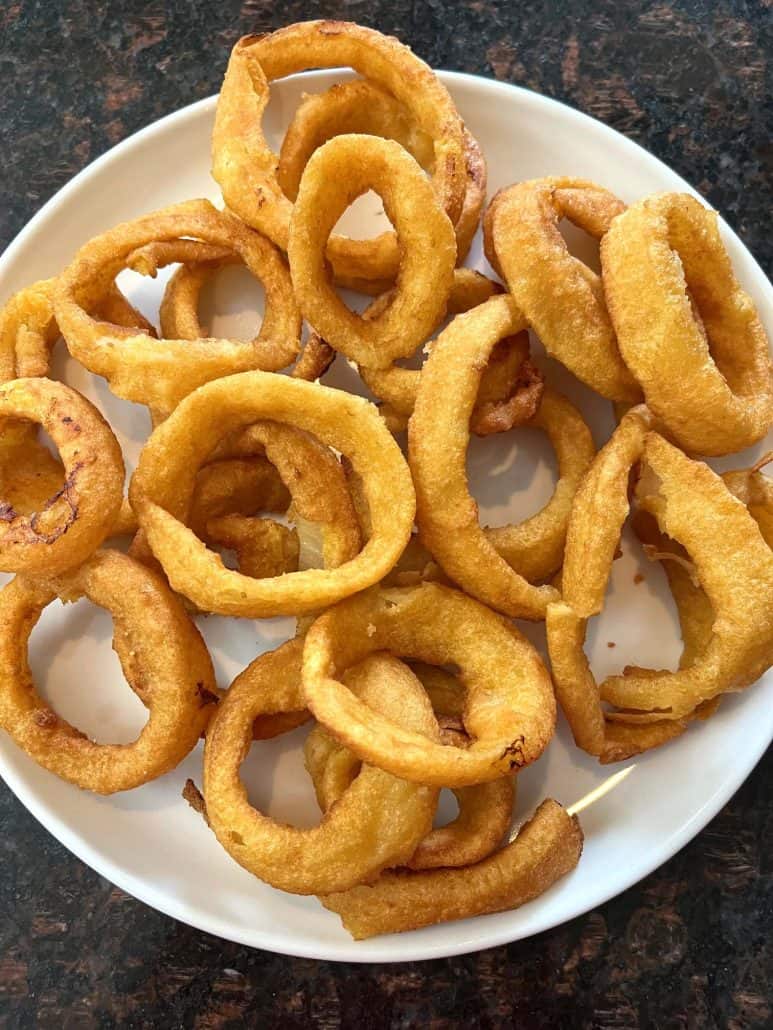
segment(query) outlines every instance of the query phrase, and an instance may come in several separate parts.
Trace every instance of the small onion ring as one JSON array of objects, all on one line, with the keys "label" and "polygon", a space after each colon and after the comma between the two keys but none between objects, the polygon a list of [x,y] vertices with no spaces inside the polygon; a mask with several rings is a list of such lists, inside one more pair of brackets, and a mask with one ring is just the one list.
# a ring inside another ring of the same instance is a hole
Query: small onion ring
[{"label": "small onion ring", "polygon": [[[374,136],[338,135],[315,151],[305,169],[291,217],[287,251],[295,296],[305,318],[333,348],[355,361],[386,368],[395,358],[411,355],[428,337],[444,315],[453,282],[456,246],[452,225],[436,201],[434,193],[421,168],[399,144]],[[349,204],[370,188],[379,194],[400,241],[400,269],[394,294],[387,308],[369,320],[349,309],[336,292],[325,256],[325,245],[336,222]]]},{"label": "small onion ring", "polygon": [[[164,338],[196,340],[206,335],[198,316],[199,299],[203,286],[226,266],[243,263],[239,257],[231,252],[218,260],[184,262],[175,272],[167,283],[159,311],[161,333]],[[318,380],[327,370],[335,357],[335,351],[312,331],[290,373],[293,377],[313,381]]]},{"label": "small onion ring", "polygon": [[[373,584],[392,568],[409,538],[415,510],[415,499],[410,474],[401,452],[371,404],[358,397],[283,376],[254,372],[217,379],[185,398],[145,444],[130,486],[130,500],[150,545],[173,586],[203,610],[253,617],[309,613]],[[359,554],[336,569],[308,569],[270,580],[257,581],[225,568],[185,524],[197,471],[224,435],[262,419],[287,420],[350,457],[356,471],[362,475],[374,533]]]},{"label": "small onion ring", "polygon": [[[275,371],[285,367],[297,354],[300,342],[301,320],[295,301],[287,268],[279,252],[267,241],[226,213],[217,211],[208,201],[184,202],[121,225],[91,240],[81,249],[56,282],[54,312],[71,354],[91,371],[108,379],[112,392],[125,399],[145,403],[164,412],[170,410],[185,395],[204,383],[230,373],[257,368]],[[266,289],[266,310],[258,337],[253,341],[204,339],[194,340],[156,340],[148,334],[94,319],[87,312],[106,277],[114,277],[138,251],[153,242],[177,241],[186,235],[236,252]]]},{"label": "small onion ring", "polygon": [[[125,555],[112,551],[99,551],[77,570],[43,582],[16,577],[0,593],[0,725],[37,764],[82,788],[105,794],[135,788],[173,769],[194,748],[211,715],[217,696],[211,660],[201,637],[175,597],[154,574]],[[136,741],[127,745],[97,744],[57,715],[36,691],[30,677],[27,653],[29,636],[43,609],[57,597],[70,602],[84,596],[111,613],[114,623],[113,643],[129,685],[149,710],[149,719]]]},{"label": "small onion ring", "polygon": [[[257,716],[296,711],[302,704],[300,678],[303,641],[296,639],[258,658],[235,680],[220,703],[207,732],[204,760],[204,794],[209,823],[222,845],[237,862],[263,880],[290,893],[309,894],[344,889],[375,877],[385,867],[406,862],[431,827],[438,796],[433,788],[408,783],[379,769],[366,766],[317,827],[302,830],[274,820],[251,807],[238,769],[252,741],[253,724]],[[353,689],[362,690],[369,703],[416,734],[438,732],[429,701],[411,672],[392,657],[372,656],[359,668],[351,669]]]},{"label": "small onion ring", "polygon": [[[430,582],[418,586],[370,591],[344,601],[318,618],[306,633],[303,666],[303,682],[307,703],[314,716],[359,758],[409,780],[438,786],[459,787],[489,782],[531,763],[542,753],[555,728],[555,703],[550,679],[535,649],[517,630],[482,605],[458,591]],[[464,718],[465,730],[473,740],[468,748],[446,747],[404,730],[362,703],[340,681],[341,672],[378,650],[439,665],[456,663],[467,691]]]},{"label": "small onion ring", "polygon": [[[433,187],[439,203],[453,223],[459,218],[465,196],[466,172],[463,125],[448,92],[430,68],[396,39],[350,22],[312,21],[292,25],[267,35],[243,37],[233,48],[219,97],[213,135],[213,172],[229,208],[283,249],[287,250],[292,203],[283,193],[276,175],[278,158],[265,141],[262,126],[271,81],[310,68],[350,66],[402,102],[417,126],[432,138],[435,153]],[[327,250],[336,275],[346,274],[367,279],[394,280],[400,262],[393,235],[388,232],[375,241],[330,240]],[[355,255],[354,267],[341,268],[341,247]]]},{"label": "small onion ring", "polygon": [[[388,92],[368,80],[358,80],[337,84],[321,94],[304,95],[286,132],[281,146],[277,170],[277,179],[284,193],[290,200],[295,201],[303,171],[313,151],[337,135],[353,133],[371,135],[394,140],[404,147],[425,170],[431,173],[434,165],[434,151],[431,138],[414,124],[407,109]],[[477,142],[465,128],[466,187],[462,211],[454,227],[457,243],[457,264],[461,264],[469,252],[486,198],[487,174],[485,159]],[[359,252],[364,248],[362,243],[341,238],[340,248],[355,269],[359,267]],[[347,244],[353,244],[349,254]]]},{"label": "small onion ring", "polygon": [[551,177],[519,183],[500,191],[491,202],[484,218],[485,252],[494,269],[501,272],[516,303],[522,309],[549,354],[567,367],[572,373],[603,396],[618,401],[638,401],[642,391],[622,360],[606,305],[600,277],[583,262],[571,255],[557,225],[563,216],[599,240],[625,206],[607,190],[587,180],[562,177]]},{"label": "small onion ring", "polygon": [[773,421],[773,372],[766,335],[753,302],[737,281],[718,229],[717,215],[689,195],[669,193],[646,198],[617,218],[601,245],[605,293],[623,357],[642,387],[648,405],[679,445],[692,454],[718,455],[740,450],[763,438]]},{"label": "small onion ring", "polygon": [[4,500],[0,507],[0,567],[3,571],[52,575],[81,564],[109,534],[121,508],[124,476],[124,466],[119,446],[109,426],[94,406],[69,386],[41,378],[15,379],[0,386],[0,419],[20,419],[36,422],[48,433],[58,450],[64,468],[64,483],[38,511],[25,515],[16,511]]},{"label": "small onion ring", "polygon": [[511,843],[477,864],[457,869],[439,869],[420,872],[400,871],[383,873],[375,883],[319,898],[326,908],[339,914],[344,926],[357,941],[380,934],[402,932],[447,921],[514,909],[536,898],[577,865],[583,847],[583,836],[577,819],[572,817],[554,800],[543,802]]},{"label": "small onion ring", "polygon": [[[477,506],[469,493],[466,466],[470,414],[475,403],[481,371],[497,341],[526,327],[525,319],[508,295],[492,298],[471,311],[457,316],[437,339],[422,372],[414,413],[409,426],[409,456],[417,494],[417,522],[423,541],[451,579],[480,600],[509,615],[530,619],[543,619],[548,602],[559,599],[553,586],[534,586],[498,552],[494,541],[498,540],[513,558],[520,556],[531,572],[539,559],[541,573],[560,559],[561,545],[569,513],[569,500],[593,453],[591,437],[580,416],[566,400],[548,390],[544,424],[561,419],[566,429],[553,429],[551,438],[559,447],[561,482],[548,506],[520,527],[493,531],[493,538],[479,525]],[[529,552],[539,544],[540,549],[532,556]]]}]

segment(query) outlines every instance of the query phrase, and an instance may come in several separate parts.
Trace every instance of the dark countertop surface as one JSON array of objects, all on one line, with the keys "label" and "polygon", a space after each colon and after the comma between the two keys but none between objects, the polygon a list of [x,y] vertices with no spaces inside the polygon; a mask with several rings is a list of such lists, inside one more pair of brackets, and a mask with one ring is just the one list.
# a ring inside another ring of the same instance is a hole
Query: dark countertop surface
[{"label": "dark countertop surface", "polygon": [[[770,930],[773,920],[773,751],[769,751],[742,789],[698,837],[658,871],[602,908],[533,939],[470,956],[419,964],[360,966],[290,959],[226,943],[174,922],[126,896],[67,853],[0,784],[0,1027],[181,1026],[448,1026],[742,1028],[770,1026],[773,1019],[773,965]],[[735,227],[769,274],[773,266],[773,236],[768,229],[773,200],[773,10],[770,0],[698,2],[608,0],[523,4],[484,0],[306,3],[253,0],[138,2],[4,0],[0,7],[0,125],[0,244],[5,246],[38,208],[76,172],[115,143],[160,116],[217,91],[229,49],[239,35],[310,17],[348,17],[396,34],[434,66],[478,73],[523,85],[586,111],[644,145],[698,187]]]}]

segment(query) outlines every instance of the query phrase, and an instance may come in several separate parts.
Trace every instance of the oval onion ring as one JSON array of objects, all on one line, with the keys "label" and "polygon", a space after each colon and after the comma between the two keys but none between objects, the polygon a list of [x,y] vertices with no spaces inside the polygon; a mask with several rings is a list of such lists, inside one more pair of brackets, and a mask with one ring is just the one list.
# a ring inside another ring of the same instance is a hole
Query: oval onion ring
[{"label": "oval onion ring", "polygon": [[[375,83],[365,80],[356,80],[335,85],[321,94],[304,95],[286,132],[281,146],[277,171],[277,178],[284,193],[293,202],[296,198],[303,171],[313,152],[330,139],[341,134],[365,134],[393,140],[401,144],[425,170],[431,173],[434,165],[434,151],[431,138],[414,124],[405,106]],[[454,227],[457,243],[457,264],[461,264],[467,255],[478,227],[482,207],[486,198],[487,174],[486,164],[479,144],[465,128],[466,187],[462,211]],[[358,268],[358,250],[363,249],[363,242],[341,239],[341,253],[351,249],[348,259]]]},{"label": "oval onion ring", "polygon": [[399,871],[383,873],[374,884],[358,886],[348,891],[321,897],[322,905],[339,914],[344,926],[357,941],[380,934],[402,932],[441,922],[513,909],[537,897],[577,865],[582,851],[583,837],[578,821],[553,800],[545,800],[507,846],[477,864],[455,869],[438,869],[420,872]]},{"label": "oval onion ring", "polygon": [[[463,126],[449,94],[430,68],[396,39],[348,22],[314,21],[293,25],[265,36],[242,37],[232,51],[218,102],[213,137],[213,174],[231,211],[287,250],[292,204],[282,191],[276,176],[278,159],[265,140],[262,128],[263,114],[268,103],[270,81],[310,68],[349,66],[391,94],[406,107],[417,126],[432,138],[435,158],[432,186],[438,202],[453,223],[459,218],[465,196],[466,172]],[[327,248],[335,273],[367,279],[394,280],[399,264],[399,251],[391,232],[375,240],[355,241],[332,237]]]},{"label": "oval onion ring", "polygon": [[[344,889],[374,877],[385,867],[407,861],[432,824],[438,794],[433,788],[408,783],[379,769],[366,766],[314,829],[298,829],[265,816],[250,805],[238,771],[251,743],[254,719],[268,714],[295,711],[303,705],[300,681],[302,640],[296,639],[254,661],[234,682],[219,705],[206,736],[204,764],[204,795],[209,823],[222,845],[237,862],[261,879],[288,892],[304,894]],[[369,704],[417,735],[438,733],[432,710],[419,683],[405,666],[389,656],[371,656],[361,667],[351,670],[351,688],[362,691]]]},{"label": "oval onion ring", "polygon": [[[206,336],[198,316],[198,308],[201,291],[207,282],[218,274],[224,266],[243,263],[238,256],[230,253],[218,260],[194,261],[181,264],[167,283],[159,311],[161,333],[164,338],[196,340]],[[313,381],[319,379],[327,370],[335,357],[335,351],[312,331],[290,373],[293,377]]]},{"label": "oval onion ring", "polygon": [[[773,658],[770,641],[773,636],[773,614],[764,599],[773,587],[773,557],[752,517],[706,465],[691,461],[650,429],[652,418],[645,407],[629,411],[608,444],[601,450],[578,491],[570,521],[562,579],[563,601],[547,608],[548,646],[558,699],[567,716],[578,745],[604,762],[620,760],[669,740],[683,732],[689,719],[702,714],[701,705],[727,690],[738,690],[754,680]],[[588,618],[601,610],[612,561],[629,507],[627,492],[630,469],[640,460],[645,468],[636,490],[642,510],[653,514],[663,532],[686,547],[712,610],[712,631],[704,647],[705,628],[694,622],[695,638],[686,663],[676,673],[632,669],[597,686],[582,650]],[[600,700],[612,702],[625,710],[619,714],[605,713]]]},{"label": "oval onion ring", "polygon": [[[496,614],[460,592],[431,582],[412,587],[375,590],[348,599],[321,615],[307,631],[303,663],[303,682],[308,708],[325,727],[361,759],[414,782],[454,788],[489,782],[536,761],[552,735],[555,723],[555,704],[550,679],[536,651],[525,638]],[[473,741],[468,748],[445,747],[395,725],[358,700],[340,681],[341,672],[377,650],[387,650],[396,655],[439,665],[455,663],[467,691],[463,726]]]},{"label": "oval onion ring", "polygon": [[[178,204],[111,229],[85,244],[59,278],[55,292],[55,315],[71,354],[91,371],[106,378],[114,394],[166,412],[199,385],[224,375],[254,368],[277,371],[291,362],[299,350],[301,322],[287,268],[280,253],[266,240],[226,213],[219,212],[207,201],[199,200]],[[236,252],[264,287],[267,302],[260,331],[255,341],[203,339],[193,340],[156,340],[147,333],[94,319],[87,311],[106,276],[114,277],[139,250],[153,242],[179,241],[185,235]]]},{"label": "oval onion ring", "polygon": [[[456,246],[452,225],[438,203],[422,169],[398,143],[372,136],[340,135],[316,150],[305,168],[291,218],[287,249],[293,286],[302,314],[332,347],[354,361],[385,368],[395,358],[411,355],[443,318],[453,282]],[[379,194],[400,241],[400,268],[393,297],[386,309],[367,319],[348,308],[336,292],[325,257],[325,247],[331,231],[347,206],[370,188]]]},{"label": "oval onion ring", "polygon": [[479,525],[477,505],[469,493],[466,466],[470,414],[475,403],[481,371],[497,341],[526,327],[525,319],[508,295],[492,298],[471,311],[457,316],[437,339],[422,372],[414,413],[409,425],[409,455],[417,496],[417,523],[423,541],[451,579],[480,600],[509,615],[536,620],[543,618],[548,603],[559,598],[553,586],[534,586],[497,551],[497,542],[512,559],[522,560],[528,572],[550,573],[559,563],[572,494],[593,455],[592,438],[579,413],[560,395],[545,391],[545,414],[536,416],[534,424],[553,425],[550,435],[559,452],[560,482],[548,506],[521,526],[487,532]]},{"label": "oval onion ring", "polygon": [[81,564],[109,535],[121,508],[123,491],[124,469],[120,448],[108,424],[93,405],[69,386],[41,378],[15,379],[0,386],[0,419],[24,419],[37,423],[48,433],[58,450],[64,469],[64,483],[39,510],[26,515],[18,513],[4,500],[0,507],[0,568],[4,571],[52,575]]},{"label": "oval onion ring", "polygon": [[572,373],[603,396],[614,400],[635,401],[641,398],[641,390],[623,362],[605,304],[601,278],[583,262],[571,255],[557,225],[564,216],[598,240],[606,233],[613,219],[626,207],[608,191],[587,180],[559,177],[526,181],[500,191],[491,202],[484,218],[485,253],[495,270],[500,270],[514,299],[536,331],[548,353],[568,368]]},{"label": "oval onion ring", "polygon": [[[101,550],[77,570],[46,581],[33,581],[18,576],[0,591],[0,724],[23,750],[40,765],[77,786],[104,794],[135,788],[173,769],[195,746],[210,717],[217,696],[211,660],[202,639],[175,597],[151,571],[119,552]],[[133,744],[119,745],[95,743],[56,714],[36,691],[30,677],[27,653],[29,636],[43,609],[57,597],[70,602],[84,596],[110,613],[114,622],[113,644],[129,685],[149,710],[149,720]]]},{"label": "oval onion ring", "polygon": [[[314,611],[377,582],[395,563],[409,538],[416,505],[410,474],[402,454],[372,405],[361,398],[284,376],[254,372],[219,379],[190,394],[154,432],[143,449],[130,486],[130,499],[153,552],[161,563],[172,587],[187,596],[199,609],[250,617],[270,617],[281,614],[301,614]],[[256,581],[224,567],[220,557],[209,551],[185,524],[197,470],[224,435],[264,418],[288,421],[348,456],[362,479],[374,531],[360,553],[336,569],[308,569],[273,579]]]},{"label": "oval onion ring", "polygon": [[601,246],[605,293],[623,357],[642,387],[648,406],[662,421],[677,443],[688,451],[708,455],[720,455],[745,448],[763,437],[773,421],[773,375],[767,337],[751,298],[739,285],[718,230],[717,215],[687,194],[662,194],[642,200],[616,219]]}]

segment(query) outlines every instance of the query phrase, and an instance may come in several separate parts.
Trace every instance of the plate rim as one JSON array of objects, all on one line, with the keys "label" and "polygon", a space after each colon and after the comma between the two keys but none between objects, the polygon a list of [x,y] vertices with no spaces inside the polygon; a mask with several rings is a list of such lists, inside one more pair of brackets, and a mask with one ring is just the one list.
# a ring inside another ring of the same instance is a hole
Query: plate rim
[{"label": "plate rim", "polygon": [[[134,898],[185,925],[234,943],[292,957],[341,962],[380,963],[430,960],[468,954],[529,938],[553,929],[591,911],[639,883],[677,853],[703,829],[743,784],[771,742],[730,765],[728,777],[710,794],[683,825],[662,841],[654,859],[651,854],[624,887],[619,884],[579,898],[556,917],[547,917],[541,925],[521,935],[507,928],[478,935],[460,934],[460,940],[433,945],[412,944],[402,949],[380,949],[372,943],[367,955],[357,951],[356,941],[330,942],[323,946],[293,945],[293,938],[260,942],[217,918],[206,915],[138,878],[95,850],[84,838],[70,828],[57,811],[49,808],[28,791],[23,775],[7,765],[0,751],[0,774],[17,799],[44,828],[89,868]],[[147,143],[174,123],[177,130],[216,104],[215,94],[168,113],[131,134],[93,160],[54,193],[12,239],[0,257],[0,275],[14,263],[17,254],[52,212],[68,202],[71,195],[130,149]],[[605,123],[567,103],[511,83],[476,74],[438,69],[438,77],[453,91],[453,83],[510,94],[516,93],[521,104],[563,108],[582,124],[586,121],[635,156],[642,154],[662,166],[683,190],[705,201],[703,195],[663,161],[640,144]],[[723,233],[733,239],[749,259],[748,275],[757,279],[756,288],[773,305],[773,288],[754,254],[719,212],[719,220]],[[317,79],[329,77],[335,68],[303,72],[287,79]],[[408,938],[402,934],[399,939],[407,944]]]}]

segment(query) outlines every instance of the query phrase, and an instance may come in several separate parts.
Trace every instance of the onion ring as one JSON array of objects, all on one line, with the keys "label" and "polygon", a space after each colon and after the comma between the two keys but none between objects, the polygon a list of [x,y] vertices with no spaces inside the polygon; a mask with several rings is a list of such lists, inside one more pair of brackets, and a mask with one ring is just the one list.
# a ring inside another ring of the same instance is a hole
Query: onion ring
[{"label": "onion ring", "polygon": [[[313,21],[292,25],[263,37],[249,36],[242,38],[232,51],[218,102],[213,137],[213,174],[230,209],[286,251],[292,206],[276,178],[278,158],[266,143],[262,128],[263,113],[269,101],[269,82],[308,68],[350,66],[390,93],[405,106],[417,126],[432,138],[435,155],[433,185],[439,203],[453,224],[459,217],[465,196],[466,172],[463,125],[448,92],[429,67],[397,40],[351,22]],[[393,281],[399,266],[399,251],[393,233],[387,233],[375,240],[358,241],[334,236],[326,247],[335,275]]]},{"label": "onion ring", "polygon": [[[529,573],[545,577],[559,565],[572,495],[593,454],[592,438],[580,415],[564,398],[547,389],[541,407],[531,424],[546,426],[559,453],[560,481],[548,506],[520,526],[486,532],[479,524],[477,506],[469,493],[466,472],[467,428],[480,381],[480,372],[497,340],[525,329],[525,320],[509,296],[494,297],[466,314],[458,315],[437,339],[422,372],[414,413],[409,426],[409,456],[417,494],[417,522],[422,539],[450,578],[480,600],[509,615],[531,619],[543,619],[548,602],[559,599],[552,586],[533,586],[525,576]],[[508,559],[498,553],[499,544]],[[515,562],[523,562],[524,574]]]},{"label": "onion ring", "polygon": [[65,385],[41,378],[15,379],[0,386],[0,419],[25,419],[39,424],[49,435],[58,449],[64,470],[64,484],[39,510],[27,515],[20,514],[5,501],[0,512],[0,567],[3,571],[53,575],[80,564],[102,543],[109,533],[120,511],[123,491],[124,467],[120,449],[108,425],[96,409],[78,393]]},{"label": "onion ring", "polygon": [[[159,312],[161,333],[164,338],[196,340],[207,336],[198,318],[198,308],[201,291],[207,282],[218,274],[223,267],[243,263],[237,255],[229,252],[219,260],[195,261],[182,264],[171,277],[165,289]],[[312,331],[290,373],[294,377],[311,381],[318,380],[327,370],[335,357],[335,351],[316,334]]]},{"label": "onion ring", "polygon": [[339,914],[344,926],[357,941],[384,933],[402,932],[442,922],[517,908],[540,895],[577,865],[582,850],[583,836],[577,819],[569,816],[558,802],[548,800],[543,802],[511,843],[476,865],[455,869],[439,869],[421,872],[385,872],[374,884],[358,886],[348,891],[321,897],[320,901],[326,908]]},{"label": "onion ring", "polygon": [[[397,446],[371,405],[359,398],[303,381],[257,372],[223,378],[202,387],[183,400],[165,422],[155,430],[141,453],[130,487],[130,499],[153,552],[162,565],[171,585],[204,610],[255,617],[309,613],[375,583],[391,569],[409,538],[414,514],[415,500],[409,471]],[[308,569],[274,579],[256,581],[225,568],[185,524],[197,470],[225,434],[264,418],[288,420],[351,458],[356,471],[361,474],[373,524],[372,535],[358,556],[335,569]]]},{"label": "onion ring", "polygon": [[[244,370],[258,368],[276,371],[291,362],[299,350],[301,323],[285,262],[271,244],[227,214],[217,211],[208,201],[184,202],[118,226],[85,244],[59,278],[55,291],[55,315],[71,354],[91,371],[106,378],[114,394],[167,412],[191,390],[217,377]],[[263,285],[266,293],[266,310],[258,337],[253,341],[200,339],[196,340],[156,340],[148,334],[91,318],[87,311],[106,278],[111,278],[149,243],[175,241],[186,235],[236,252]]]},{"label": "onion ring", "polygon": [[[528,335],[525,331],[497,343],[483,372],[477,399],[471,418],[470,429],[481,436],[504,431],[525,420],[535,413],[542,395],[541,379],[527,362],[529,347]],[[405,430],[415,405],[421,371],[417,369],[408,369],[393,363],[386,368],[376,368],[358,364],[358,371],[366,385],[382,403],[380,410],[392,433]],[[469,269],[456,269],[448,304],[448,314],[461,313],[479,305],[501,290],[498,284]],[[365,319],[378,316],[392,302],[393,290],[375,299],[362,314]],[[423,349],[428,352],[433,344],[425,344]]]},{"label": "onion ring", "polygon": [[[52,349],[59,335],[53,312],[54,278],[35,283],[12,296],[0,312],[0,382],[21,378],[47,376]],[[18,513],[28,515],[40,510],[48,500],[63,487],[65,475],[62,463],[38,440],[38,427],[33,421],[7,420],[0,438],[0,494],[5,504]],[[126,299],[114,283],[110,283],[97,306],[102,316],[123,325],[150,327],[144,318]],[[131,531],[133,516],[125,501],[118,521],[111,533],[117,535]]]},{"label": "onion ring", "polygon": [[557,225],[563,216],[599,240],[607,231],[614,218],[626,207],[608,191],[586,180],[563,177],[551,177],[518,183],[499,192],[491,202],[484,218],[484,248],[491,265],[503,276],[514,299],[536,331],[548,353],[568,368],[572,373],[603,396],[618,401],[638,401],[642,393],[622,360],[606,305],[600,277],[585,264],[570,254]]},{"label": "onion ring", "polygon": [[[577,493],[570,521],[562,580],[563,602],[549,606],[547,616],[548,646],[557,694],[579,746],[604,762],[616,761],[669,740],[683,732],[689,719],[703,714],[701,705],[725,691],[741,689],[756,679],[773,660],[773,614],[764,600],[773,585],[773,557],[752,517],[705,464],[691,461],[651,430],[652,416],[641,406],[628,412],[608,444],[601,450]],[[645,471],[637,487],[641,508],[655,516],[664,533],[686,546],[713,612],[711,635],[706,643],[705,614],[698,613],[692,630],[696,635],[678,673],[630,669],[621,676],[610,677],[598,688],[582,650],[587,619],[601,610],[606,585],[621,527],[628,512],[627,484],[631,466],[642,460]],[[624,711],[604,713],[600,700],[612,702]]]},{"label": "onion ring", "polygon": [[767,338],[752,300],[737,281],[718,230],[717,215],[687,194],[660,194],[637,203],[616,220],[601,245],[605,293],[623,357],[644,391],[646,402],[681,447],[696,454],[719,455],[742,449],[762,438],[773,421],[773,374]]},{"label": "onion ring", "polygon": [[[384,368],[394,359],[410,355],[428,337],[444,315],[453,281],[456,247],[452,225],[436,201],[434,193],[420,167],[398,143],[372,136],[338,135],[314,152],[306,166],[291,217],[287,251],[295,294],[303,315],[332,347],[354,361]],[[335,290],[325,256],[325,246],[331,231],[346,207],[369,188],[380,194],[388,217],[396,227],[401,255],[397,285],[389,306],[367,320],[347,307]]]},{"label": "onion ring", "polygon": [[[459,807],[458,815],[446,825],[430,830],[405,866],[413,870],[465,866],[480,861],[497,848],[510,827],[514,800],[514,778],[503,777],[489,783],[455,789],[454,793]],[[324,813],[336,802],[357,775],[361,767],[361,762],[322,727],[318,725],[309,733],[304,746],[305,766],[311,777],[320,808]],[[454,744],[457,733],[440,733],[443,744]],[[463,746],[468,743],[467,738],[462,735]],[[465,696],[460,684],[460,694]]]},{"label": "onion ring", "polygon": [[[536,651],[516,629],[468,596],[432,582],[413,587],[384,589],[349,598],[319,617],[308,630],[304,649],[303,682],[307,703],[314,716],[358,757],[406,779],[436,786],[460,787],[489,782],[531,763],[540,755],[553,733],[555,721],[555,703],[549,677]],[[341,672],[378,649],[432,664],[456,663],[467,691],[464,725],[472,740],[470,748],[444,747],[400,728],[356,699],[339,680]]]},{"label": "onion ring", "polygon": [[601,697],[624,709],[655,709],[665,718],[677,719],[691,713],[699,704],[725,692],[740,690],[757,680],[773,662],[773,612],[769,603],[773,592],[773,553],[744,504],[732,495],[719,477],[703,463],[692,462],[660,437],[650,433],[644,445],[644,462],[659,481],[656,485],[642,477],[637,490],[641,507],[655,515],[667,535],[681,542],[695,565],[697,576],[716,614],[711,639],[700,658],[691,666],[674,673],[660,673],[650,678],[646,696],[637,674],[610,677],[601,686]]},{"label": "onion ring", "polygon": [[[365,134],[393,140],[401,144],[425,170],[431,173],[434,165],[434,151],[432,139],[415,125],[405,107],[390,94],[372,82],[361,79],[334,85],[322,94],[304,95],[286,132],[281,146],[277,170],[277,179],[286,197],[295,202],[304,169],[314,151],[330,139],[342,134]],[[461,264],[469,252],[486,197],[487,175],[486,163],[479,144],[465,128],[466,187],[463,206],[455,227],[457,246],[457,264]]]},{"label": "onion ring", "polygon": [[[77,570],[43,582],[16,577],[0,593],[0,725],[37,764],[82,788],[105,794],[135,788],[173,769],[193,749],[208,721],[217,698],[212,663],[201,637],[178,602],[159,579],[141,565],[116,551],[99,551]],[[57,596],[69,602],[84,596],[111,613],[114,621],[113,643],[129,685],[149,710],[149,719],[136,741],[126,745],[99,744],[91,741],[55,713],[37,692],[30,678],[27,654],[28,638],[43,609]]]},{"label": "onion ring", "polygon": [[[300,677],[303,641],[296,639],[257,659],[234,682],[219,705],[206,736],[204,764],[204,794],[209,823],[221,844],[237,862],[261,879],[291,893],[308,894],[346,888],[376,876],[384,867],[405,862],[431,827],[438,794],[433,788],[411,784],[367,765],[315,829],[300,829],[278,822],[254,810],[239,779],[239,767],[252,740],[252,727],[256,716],[295,710],[302,704]],[[353,669],[351,684],[387,717],[394,718],[413,733],[438,733],[426,695],[408,669],[390,656],[372,656],[358,669]]]}]

